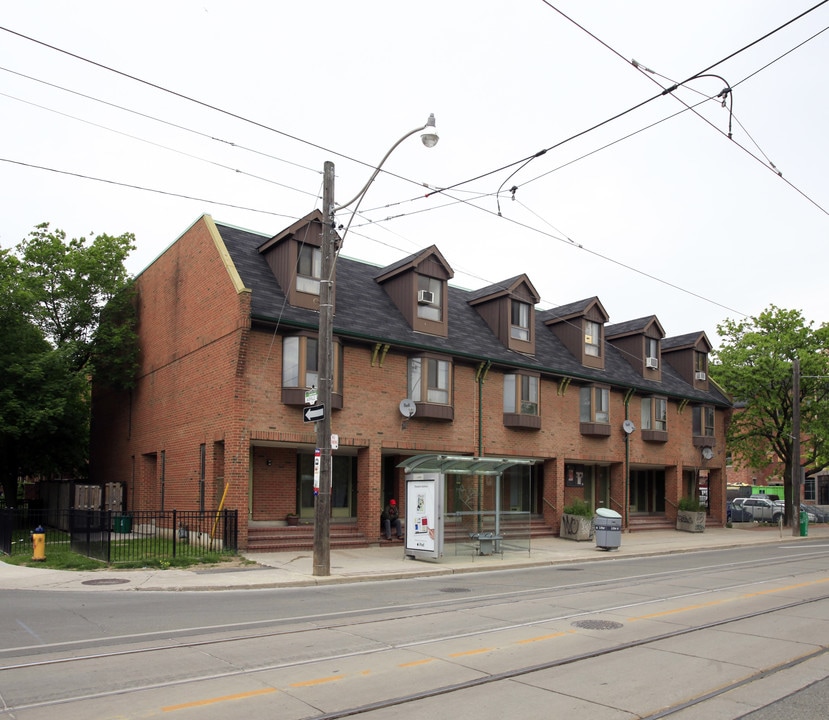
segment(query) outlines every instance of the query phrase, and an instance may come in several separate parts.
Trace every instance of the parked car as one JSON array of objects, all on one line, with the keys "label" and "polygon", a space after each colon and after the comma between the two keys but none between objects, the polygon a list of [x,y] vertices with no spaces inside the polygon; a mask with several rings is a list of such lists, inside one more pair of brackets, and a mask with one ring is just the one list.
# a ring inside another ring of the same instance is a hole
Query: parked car
[{"label": "parked car", "polygon": [[829,513],[825,510],[819,507],[805,504],[801,504],[801,511],[805,511],[807,514],[809,523],[824,523],[829,522]]},{"label": "parked car", "polygon": [[[730,522],[750,522],[754,520],[753,515],[749,509],[744,507],[741,502],[735,504],[734,501],[728,501],[727,506],[727,520]],[[743,500],[746,498],[738,498],[738,500]]]},{"label": "parked car", "polygon": [[732,502],[734,508],[738,507],[749,511],[752,515],[754,520],[761,522],[769,522],[777,524],[784,516],[785,512],[785,503],[782,501],[774,501],[764,497],[757,496],[753,496],[748,498],[735,498]]}]

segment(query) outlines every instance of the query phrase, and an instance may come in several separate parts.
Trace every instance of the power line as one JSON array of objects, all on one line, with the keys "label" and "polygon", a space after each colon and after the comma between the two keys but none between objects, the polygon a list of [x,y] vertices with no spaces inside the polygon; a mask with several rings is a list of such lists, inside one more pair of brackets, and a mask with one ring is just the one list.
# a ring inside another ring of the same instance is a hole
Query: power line
[{"label": "power line", "polygon": [[220,206],[248,211],[279,217],[297,220],[295,216],[263,210],[251,207],[239,205],[167,191],[86,175],[79,173],[48,167],[0,157],[0,161],[15,165],[96,182],[173,197],[212,204]]}]

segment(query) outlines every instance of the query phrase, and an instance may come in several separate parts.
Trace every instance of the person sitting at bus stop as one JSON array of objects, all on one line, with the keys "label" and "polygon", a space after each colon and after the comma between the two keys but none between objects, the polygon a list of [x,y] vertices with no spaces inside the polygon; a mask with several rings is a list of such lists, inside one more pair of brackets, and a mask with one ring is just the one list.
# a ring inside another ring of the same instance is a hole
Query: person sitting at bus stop
[{"label": "person sitting at bus stop", "polygon": [[395,499],[391,499],[386,507],[381,514],[381,520],[385,538],[387,540],[391,540],[391,530],[393,526],[398,539],[403,539],[402,525]]}]

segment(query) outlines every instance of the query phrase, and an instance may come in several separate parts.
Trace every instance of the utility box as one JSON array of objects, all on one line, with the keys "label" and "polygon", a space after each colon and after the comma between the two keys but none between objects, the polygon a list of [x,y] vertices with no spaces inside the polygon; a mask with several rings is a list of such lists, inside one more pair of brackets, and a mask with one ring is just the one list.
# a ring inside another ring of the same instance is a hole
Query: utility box
[{"label": "utility box", "polygon": [[808,513],[805,511],[801,511],[799,515],[799,524],[800,536],[804,537],[808,536]]},{"label": "utility box", "polygon": [[616,511],[606,508],[598,508],[594,520],[594,534],[596,547],[607,550],[620,547],[621,542],[621,536],[622,516]]}]

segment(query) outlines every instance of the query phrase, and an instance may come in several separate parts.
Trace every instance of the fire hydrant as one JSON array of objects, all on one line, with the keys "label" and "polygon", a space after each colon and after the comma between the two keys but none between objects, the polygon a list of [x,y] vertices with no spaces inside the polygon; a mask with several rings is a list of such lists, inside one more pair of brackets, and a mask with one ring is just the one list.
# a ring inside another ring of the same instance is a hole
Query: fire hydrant
[{"label": "fire hydrant", "polygon": [[42,526],[38,526],[32,533],[33,553],[32,561],[43,561],[46,559],[45,552],[45,532]]}]

